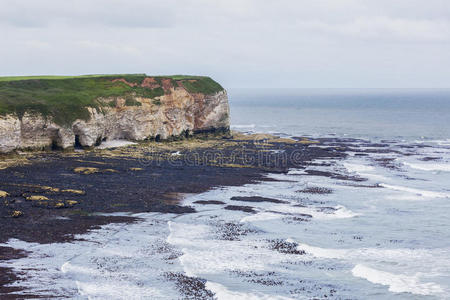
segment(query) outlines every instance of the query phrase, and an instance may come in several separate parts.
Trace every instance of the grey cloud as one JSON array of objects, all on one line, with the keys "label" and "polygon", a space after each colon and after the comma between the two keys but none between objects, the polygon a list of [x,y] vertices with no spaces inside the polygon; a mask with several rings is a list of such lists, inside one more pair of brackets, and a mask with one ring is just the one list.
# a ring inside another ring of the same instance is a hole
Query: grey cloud
[{"label": "grey cloud", "polygon": [[429,41],[442,42],[450,40],[450,22],[446,20],[421,20],[399,19],[384,17],[359,17],[349,22],[343,23],[335,23],[333,24],[321,22],[299,22],[297,27],[301,30],[310,30],[322,32],[327,34],[349,36],[364,39],[370,39],[398,41],[412,41],[423,42]]},{"label": "grey cloud", "polygon": [[181,1],[95,0],[0,0],[0,33],[5,47],[0,47],[0,72],[5,75],[24,74],[67,74],[145,72],[152,74],[186,73],[210,75],[229,87],[449,87],[450,67],[450,6],[447,0],[376,0],[185,0]]},{"label": "grey cloud", "polygon": [[33,1],[29,0],[3,0],[2,7],[0,11],[0,23],[5,23],[11,26],[24,27],[72,26],[77,26],[81,27],[97,25],[109,26],[126,27],[156,28],[173,26],[174,18],[173,1],[140,1],[102,0],[93,1],[83,0],[66,0],[62,1],[48,0],[37,0]]}]

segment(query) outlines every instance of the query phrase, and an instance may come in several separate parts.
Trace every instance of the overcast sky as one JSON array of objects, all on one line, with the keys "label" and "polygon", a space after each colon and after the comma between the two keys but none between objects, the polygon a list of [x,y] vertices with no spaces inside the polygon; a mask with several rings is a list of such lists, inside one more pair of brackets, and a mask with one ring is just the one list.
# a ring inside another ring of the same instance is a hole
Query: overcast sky
[{"label": "overcast sky", "polygon": [[240,87],[296,87],[300,88],[331,87],[341,88],[362,87],[450,87],[450,0],[177,0],[0,0],[0,75],[118,73],[177,74],[198,74],[211,76],[227,88]]}]

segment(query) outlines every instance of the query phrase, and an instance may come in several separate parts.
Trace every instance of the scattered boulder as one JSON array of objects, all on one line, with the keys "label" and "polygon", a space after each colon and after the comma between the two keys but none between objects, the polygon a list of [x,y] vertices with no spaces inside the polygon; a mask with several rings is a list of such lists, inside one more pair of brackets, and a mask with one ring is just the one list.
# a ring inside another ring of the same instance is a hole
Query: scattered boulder
[{"label": "scattered boulder", "polygon": [[90,167],[78,167],[74,169],[75,174],[76,173],[88,175],[89,174],[98,173],[99,171],[99,169],[98,168]]},{"label": "scattered boulder", "polygon": [[256,212],[253,207],[247,206],[246,206],[229,205],[225,207],[226,210],[241,211],[248,213],[256,213]]},{"label": "scattered boulder", "polygon": [[64,193],[69,193],[83,195],[85,194],[85,192],[81,190],[69,189],[65,189],[60,191]]},{"label": "scattered boulder", "polygon": [[268,202],[272,203],[285,204],[290,202],[272,198],[261,197],[257,196],[243,197],[239,196],[235,196],[230,199],[234,201],[252,202],[256,203],[261,202]]},{"label": "scattered boulder", "polygon": [[215,200],[199,200],[192,203],[197,204],[210,205],[208,204],[215,205],[221,205],[225,204],[224,202]]},{"label": "scattered boulder", "polygon": [[26,197],[26,200],[31,201],[46,201],[50,199],[44,196],[38,195],[33,195],[31,196]]},{"label": "scattered boulder", "polygon": [[133,167],[135,168],[131,168],[128,170],[133,171],[142,171],[143,169],[144,168]]},{"label": "scattered boulder", "polygon": [[18,210],[13,210],[15,211],[12,211],[10,215],[12,216],[10,217],[17,218],[23,216],[23,212]]}]

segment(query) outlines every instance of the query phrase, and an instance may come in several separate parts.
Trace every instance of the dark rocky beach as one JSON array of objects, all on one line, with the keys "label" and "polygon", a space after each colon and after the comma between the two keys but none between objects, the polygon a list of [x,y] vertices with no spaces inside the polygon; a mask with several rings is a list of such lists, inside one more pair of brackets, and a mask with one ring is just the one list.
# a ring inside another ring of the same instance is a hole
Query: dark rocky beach
[{"label": "dark rocky beach", "polygon": [[[257,181],[272,180],[264,176],[268,173],[282,173],[293,167],[298,168],[314,159],[346,156],[338,142],[328,148],[308,147],[320,142],[301,138],[295,140],[278,138],[266,135],[245,135],[237,134],[233,137],[198,137],[182,141],[162,142],[151,142],[105,150],[85,150],[70,152],[55,152],[23,153],[18,156],[5,156],[2,161],[9,166],[0,171],[0,190],[7,193],[0,206],[1,228],[0,242],[4,243],[10,239],[17,239],[29,242],[44,243],[66,242],[73,240],[74,236],[110,223],[135,222],[139,219],[123,216],[113,216],[113,212],[157,212],[181,214],[194,212],[194,208],[179,205],[179,200],[187,193],[199,193],[218,186],[235,186]],[[0,280],[2,297],[14,298],[14,289],[7,286],[17,279],[17,274],[2,268]],[[2,246],[0,258],[6,260],[27,254]],[[245,209],[237,206],[229,206],[224,209]],[[243,199],[249,202],[268,199]],[[333,176],[333,174],[318,174],[322,176]]]},{"label": "dark rocky beach", "polygon": [[[366,179],[349,174],[308,170],[308,166],[326,165],[326,160],[346,158],[348,150],[358,156],[364,156],[370,153],[391,153],[384,145],[364,143],[360,140],[295,138],[287,139],[258,134],[248,135],[236,133],[232,136],[201,135],[188,139],[160,142],[151,141],[117,148],[103,149],[78,149],[67,152],[50,151],[20,153],[3,157],[0,187],[4,194],[0,208],[2,232],[0,242],[4,243],[11,239],[42,244],[76,241],[76,236],[112,223],[130,224],[141,221],[138,217],[126,216],[122,212],[131,213],[157,212],[183,215],[196,212],[193,207],[180,204],[185,195],[201,193],[216,187],[227,186],[239,186],[260,181],[277,181],[266,174],[287,173],[289,169],[304,169],[307,176],[321,176],[362,186]],[[264,197],[230,197],[230,205],[223,206],[224,210],[239,211],[250,214],[256,213],[252,204],[263,203],[284,204],[282,200]],[[20,287],[8,285],[13,282],[26,280],[26,274],[17,274],[7,268],[2,268],[0,280],[2,298],[23,298],[24,294],[14,294],[20,291]],[[196,291],[197,295],[210,295],[200,280],[180,274],[167,277],[175,280],[181,291]],[[250,233],[253,229],[243,228],[240,224],[228,223],[222,226],[226,240],[238,240],[240,235]],[[7,247],[0,247],[0,260],[5,261],[27,256],[26,252]],[[334,190],[312,186],[298,190],[299,195],[331,194]],[[201,205],[224,205],[224,202],[206,199],[193,203]],[[387,168],[392,168],[389,161],[379,159],[376,163]],[[308,223],[312,216],[305,214],[297,220]],[[275,243],[274,249],[287,252],[285,245]],[[25,297],[34,297],[25,293]]]}]

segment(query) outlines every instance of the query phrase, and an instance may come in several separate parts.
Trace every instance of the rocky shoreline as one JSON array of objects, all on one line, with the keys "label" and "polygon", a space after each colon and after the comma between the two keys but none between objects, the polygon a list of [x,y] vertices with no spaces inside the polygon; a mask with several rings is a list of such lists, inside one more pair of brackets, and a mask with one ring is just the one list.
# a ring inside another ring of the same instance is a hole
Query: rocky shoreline
[{"label": "rocky shoreline", "polygon": [[[269,173],[287,172],[291,168],[302,168],[318,158],[341,158],[346,156],[344,143],[337,141],[326,147],[315,147],[322,141],[303,138],[284,139],[267,135],[245,135],[234,132],[233,137],[209,136],[200,136],[179,141],[165,142],[146,142],[121,148],[70,152],[49,152],[27,153],[17,157],[4,157],[5,168],[0,171],[1,178],[0,191],[4,192],[0,209],[1,243],[14,239],[39,243],[52,243],[74,240],[74,236],[110,223],[135,222],[139,219],[111,214],[117,212],[156,212],[182,214],[194,212],[192,207],[181,206],[179,200],[187,193],[200,193],[219,186],[237,186],[257,181],[274,180],[264,176]],[[17,296],[8,284],[17,280],[18,276],[7,269],[1,269],[0,295],[13,299]],[[5,261],[27,253],[18,253],[9,248],[1,247],[0,260]],[[268,201],[254,198],[247,201]],[[320,176],[333,176],[333,174],[316,174]]]}]

